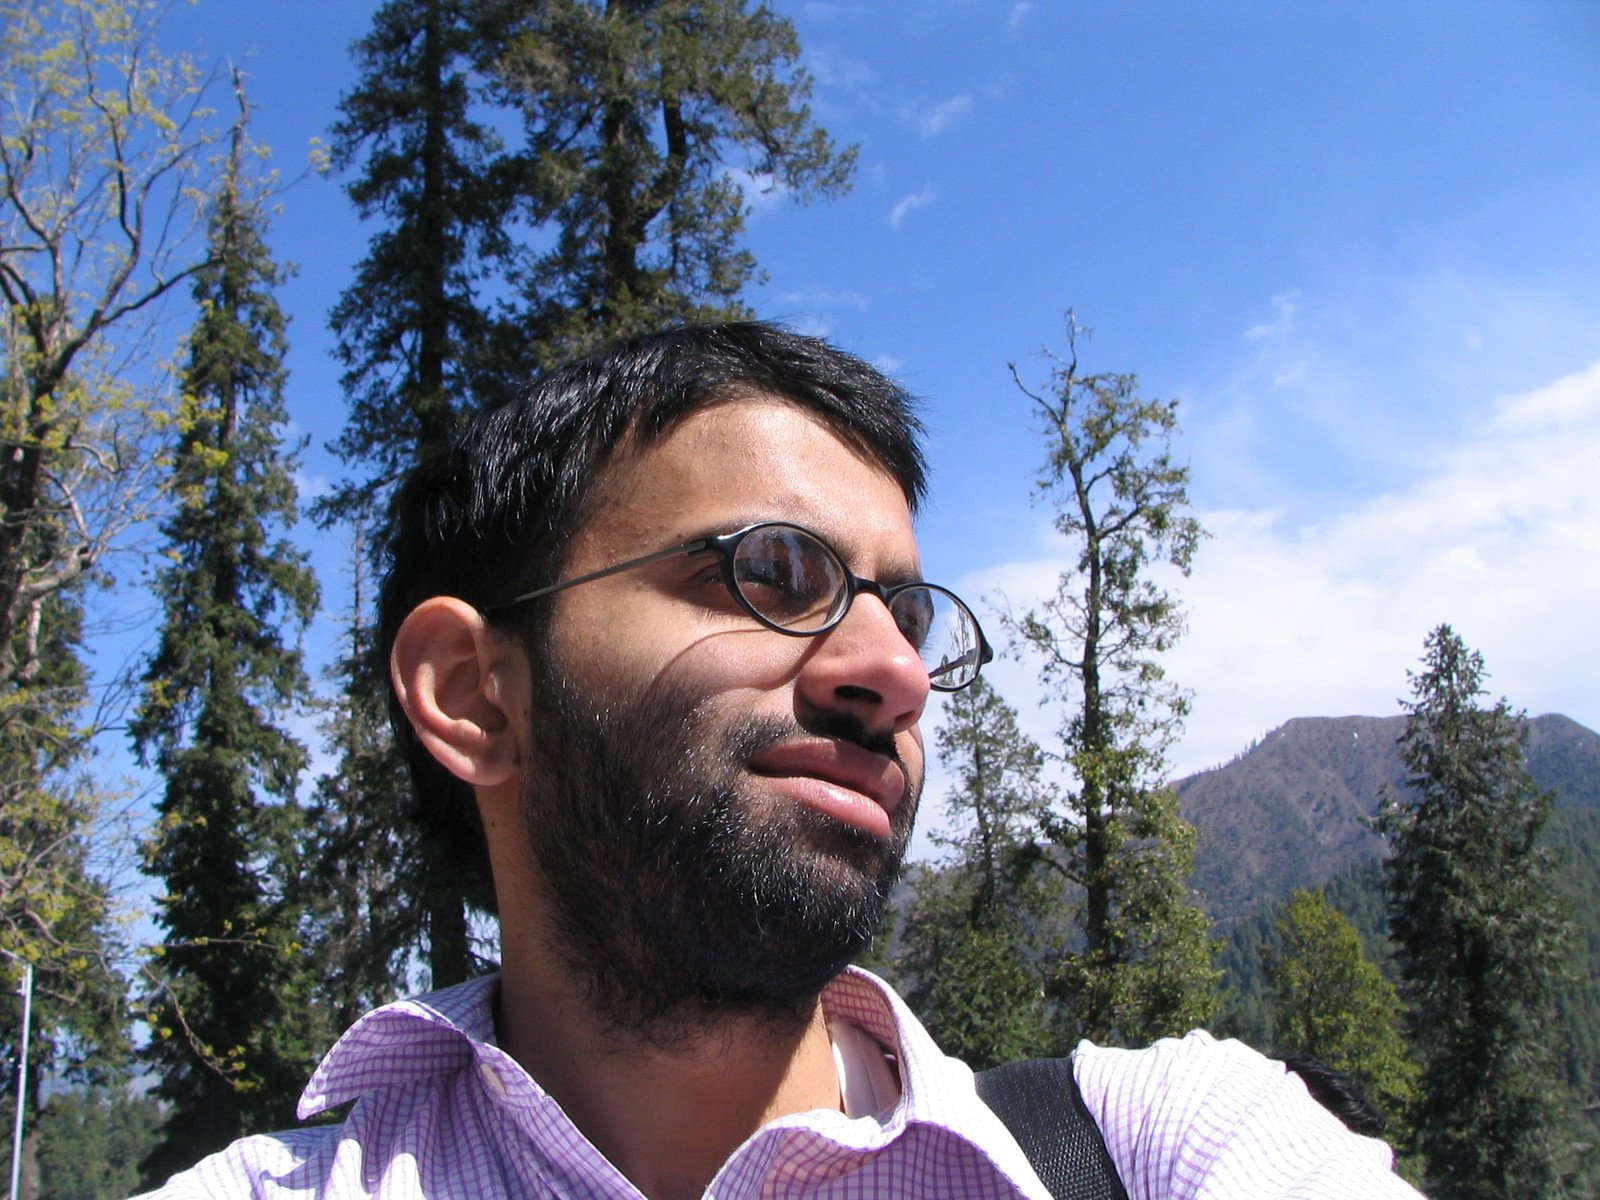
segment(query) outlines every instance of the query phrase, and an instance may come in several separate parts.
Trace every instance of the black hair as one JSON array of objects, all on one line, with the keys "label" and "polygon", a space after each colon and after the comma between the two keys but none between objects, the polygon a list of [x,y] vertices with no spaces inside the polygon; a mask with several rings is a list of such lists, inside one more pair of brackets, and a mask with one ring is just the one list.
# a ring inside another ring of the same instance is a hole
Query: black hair
[{"label": "black hair", "polygon": [[[386,570],[378,595],[378,648],[383,676],[399,627],[415,606],[436,595],[458,596],[481,611],[557,580],[571,542],[594,506],[596,483],[622,442],[646,449],[696,410],[720,401],[759,395],[789,401],[820,416],[838,435],[885,466],[915,510],[925,491],[926,469],[920,445],[922,429],[909,394],[871,365],[822,341],[758,321],[680,326],[633,339],[543,374],[518,399],[479,412],[464,421],[447,449],[415,467],[396,490],[390,512]],[[438,764],[419,742],[391,692],[391,720],[413,781],[421,830],[468,883],[468,901],[486,912],[495,908],[487,852],[472,790]],[[510,616],[530,641],[544,605]]]},{"label": "black hair", "polygon": [[1313,1098],[1336,1117],[1352,1132],[1366,1136],[1381,1137],[1386,1124],[1383,1116],[1368,1100],[1360,1086],[1353,1077],[1306,1055],[1284,1055],[1279,1058],[1289,1071],[1299,1076]]}]

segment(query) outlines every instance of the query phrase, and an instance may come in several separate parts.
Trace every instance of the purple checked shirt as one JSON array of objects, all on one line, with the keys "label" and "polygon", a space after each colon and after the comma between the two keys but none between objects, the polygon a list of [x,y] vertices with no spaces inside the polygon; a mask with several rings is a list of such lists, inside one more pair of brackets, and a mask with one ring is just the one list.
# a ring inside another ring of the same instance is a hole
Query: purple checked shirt
[{"label": "purple checked shirt", "polygon": [[[164,1200],[223,1197],[507,1200],[528,1197],[639,1198],[640,1194],[590,1143],[531,1077],[494,1044],[493,1008],[499,982],[490,977],[370,1012],[347,1031],[318,1067],[299,1102],[302,1119],[355,1100],[343,1123],[244,1139],[177,1176],[153,1196]],[[1417,1197],[1389,1171],[1390,1153],[1383,1143],[1350,1134],[1308,1096],[1297,1078],[1244,1046],[1198,1033],[1141,1051],[1103,1050],[1084,1042],[1073,1058],[1076,1077],[1132,1199],[1232,1200]],[[900,999],[875,977],[852,969],[835,980],[822,996],[826,1017],[855,1024],[883,1047],[899,1074],[900,1099],[877,1115],[852,1117],[827,1109],[792,1115],[758,1129],[726,1162],[705,1194],[718,1200],[798,1196],[844,1200],[889,1200],[900,1197],[1049,1200],[1012,1136],[976,1097],[969,1069],[940,1052]]]}]

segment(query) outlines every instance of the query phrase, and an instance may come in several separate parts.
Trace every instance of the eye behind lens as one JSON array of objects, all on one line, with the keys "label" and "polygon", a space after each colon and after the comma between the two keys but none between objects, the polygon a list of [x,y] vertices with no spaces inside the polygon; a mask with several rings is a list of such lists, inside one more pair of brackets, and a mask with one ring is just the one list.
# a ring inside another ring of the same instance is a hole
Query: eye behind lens
[{"label": "eye behind lens", "polygon": [[734,559],[734,579],[742,597],[763,619],[785,630],[802,633],[821,631],[838,618],[846,593],[846,570],[831,549],[813,535],[796,527],[778,525],[754,529],[739,543]]}]

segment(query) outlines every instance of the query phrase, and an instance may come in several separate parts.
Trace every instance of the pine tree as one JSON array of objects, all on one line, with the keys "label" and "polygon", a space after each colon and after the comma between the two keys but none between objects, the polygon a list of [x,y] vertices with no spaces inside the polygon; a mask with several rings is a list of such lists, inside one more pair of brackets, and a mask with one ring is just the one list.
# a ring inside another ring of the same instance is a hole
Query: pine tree
[{"label": "pine tree", "polygon": [[344,482],[321,510],[325,518],[378,514],[390,484],[414,462],[445,445],[456,413],[476,398],[469,373],[488,324],[488,305],[474,291],[479,278],[494,271],[509,250],[506,236],[512,193],[505,183],[500,138],[478,117],[488,84],[481,67],[504,37],[503,24],[491,19],[498,6],[485,0],[388,0],[375,13],[371,30],[354,48],[360,81],[340,102],[341,118],[333,128],[332,161],[340,169],[361,168],[346,190],[362,217],[385,219],[331,315],[349,408],[345,429],[332,447],[345,461],[363,468],[362,477]]},{"label": "pine tree", "polygon": [[408,907],[406,872],[401,868],[411,850],[391,826],[369,820],[362,806],[372,795],[406,795],[410,785],[393,747],[383,695],[367,686],[363,664],[371,658],[373,632],[368,612],[368,560],[363,541],[364,526],[359,523],[352,551],[353,592],[345,637],[345,655],[329,672],[343,686],[324,728],[327,750],[336,757],[335,769],[318,780],[312,814],[317,850],[311,868],[320,898],[314,913],[314,955],[321,969],[319,992],[337,1034],[370,1009],[404,991],[409,943],[407,923],[394,918]]},{"label": "pine tree", "polygon": [[1417,1068],[1407,1049],[1401,1027],[1402,1007],[1395,990],[1364,952],[1356,929],[1318,892],[1297,889],[1285,904],[1276,926],[1282,943],[1267,965],[1274,996],[1274,1041],[1279,1053],[1309,1056],[1352,1077],[1389,1122],[1387,1132],[1396,1142],[1405,1142],[1405,1121],[1416,1090]]},{"label": "pine tree", "polygon": [[807,108],[811,79],[796,65],[800,51],[792,24],[763,5],[752,9],[745,0],[557,0],[528,8],[495,68],[502,94],[522,111],[526,132],[526,219],[554,244],[522,255],[516,276],[522,299],[505,334],[533,341],[542,363],[558,361],[608,339],[658,328],[669,321],[744,315],[739,293],[757,271],[753,257],[740,246],[747,208],[740,180],[801,199],[839,194],[850,185],[855,150],[836,151]]},{"label": "pine tree", "polygon": [[[387,219],[333,313],[351,415],[334,448],[356,472],[320,510],[325,520],[370,514],[377,548],[384,542],[383,504],[401,472],[445,443],[456,415],[519,389],[535,368],[612,338],[686,317],[744,315],[737,297],[755,266],[738,244],[746,209],[731,168],[802,198],[842,190],[854,156],[835,152],[804,106],[809,87],[790,23],[738,0],[564,0],[538,5],[511,0],[387,0],[356,52],[362,80],[342,101],[333,161],[361,170],[348,189],[362,215]],[[381,934],[425,946],[434,987],[460,981],[475,969],[466,910],[493,908],[491,880],[457,878],[447,847],[415,836],[404,797],[391,791],[359,798],[358,809],[375,828],[356,839],[396,838],[411,901]],[[348,693],[354,702],[383,693],[381,666],[357,657]],[[525,139],[508,149],[494,131],[519,119]]]},{"label": "pine tree", "polygon": [[937,741],[940,760],[955,779],[945,807],[954,832],[933,833],[933,841],[952,853],[949,862],[923,875],[905,922],[902,945],[894,963],[908,1001],[944,1049],[977,1069],[1047,1052],[1050,1044],[1050,1025],[1039,959],[1052,898],[1024,861],[1035,821],[1047,802],[1040,749],[1017,728],[1015,711],[981,678],[948,699]]},{"label": "pine tree", "polygon": [[[515,7],[496,0],[389,0],[375,12],[372,29],[354,48],[361,79],[342,100],[332,143],[335,166],[361,169],[346,189],[363,217],[386,219],[331,315],[349,408],[346,426],[331,448],[359,472],[316,508],[319,521],[355,520],[376,532],[373,563],[379,562],[391,485],[414,463],[443,447],[459,411],[487,399],[481,371],[490,324],[489,305],[477,292],[503,277],[511,203],[499,138],[478,114],[488,101],[487,63],[505,38],[504,16]],[[490,880],[456,880],[445,848],[416,834],[402,765],[382,716],[387,673],[358,625],[335,712],[335,741],[359,742],[379,757],[357,771],[326,779],[324,802],[338,794],[347,816],[319,864],[331,892],[362,875],[361,846],[385,842],[394,846],[404,900],[362,927],[367,945],[347,944],[350,961],[364,957],[386,965],[396,943],[425,953],[435,988],[459,982],[473,974],[467,907],[492,907]]]},{"label": "pine tree", "polygon": [[139,755],[166,779],[146,869],[165,881],[157,912],[166,934],[153,970],[160,984],[150,997],[151,1057],[162,1075],[155,1093],[168,1104],[163,1143],[145,1162],[146,1177],[161,1178],[249,1130],[287,1125],[314,1056],[307,1014],[311,977],[300,952],[302,819],[294,797],[306,750],[275,722],[308,691],[295,638],[314,612],[318,592],[303,555],[280,536],[296,518],[292,458],[282,451],[285,321],[272,292],[283,276],[263,242],[261,205],[246,172],[243,95],[240,118],[210,225],[212,264],[197,275],[193,295],[200,315],[189,337],[172,471],[177,510],[162,524],[169,562],[156,583],[166,613],[158,644],[143,675],[141,700],[131,729]]},{"label": "pine tree", "polygon": [[1182,609],[1150,576],[1152,564],[1162,560],[1186,574],[1203,530],[1187,512],[1187,468],[1173,461],[1169,442],[1176,427],[1176,402],[1143,400],[1132,375],[1080,374],[1076,353],[1081,328],[1068,313],[1066,358],[1056,358],[1047,389],[1036,393],[1012,375],[1043,421],[1048,450],[1038,489],[1055,507],[1055,526],[1077,554],[1076,568],[1063,573],[1053,597],[1006,623],[1040,659],[1043,681],[1064,708],[1059,746],[1052,751],[1073,777],[1063,806],[1043,817],[1039,864],[1064,876],[1082,897],[1074,939],[1061,947],[1053,991],[1075,1032],[1101,1042],[1140,1043],[1205,1023],[1215,1009],[1217,980],[1207,919],[1186,891],[1194,854],[1194,830],[1178,816],[1176,796],[1164,782],[1166,751],[1188,707],[1184,694],[1167,682],[1158,658],[1182,632]]},{"label": "pine tree", "polygon": [[150,1095],[135,1094],[124,1086],[105,1089],[55,1091],[39,1120],[39,1195],[77,1200],[121,1200],[139,1190],[138,1164],[154,1145],[160,1120],[160,1104]]},{"label": "pine tree", "polygon": [[1482,707],[1484,663],[1446,624],[1427,635],[1422,671],[1411,674],[1413,695],[1399,749],[1409,772],[1409,794],[1385,797],[1379,823],[1393,851],[1386,867],[1391,934],[1398,948],[1414,1052],[1423,1067],[1415,1121],[1429,1194],[1444,1200],[1480,1200],[1507,1195],[1542,1197],[1560,1195],[1568,1147],[1557,1056],[1552,1052],[1555,1000],[1567,951],[1568,929],[1555,886],[1553,858],[1536,844],[1552,800],[1534,786],[1523,761],[1524,721],[1504,700]]}]

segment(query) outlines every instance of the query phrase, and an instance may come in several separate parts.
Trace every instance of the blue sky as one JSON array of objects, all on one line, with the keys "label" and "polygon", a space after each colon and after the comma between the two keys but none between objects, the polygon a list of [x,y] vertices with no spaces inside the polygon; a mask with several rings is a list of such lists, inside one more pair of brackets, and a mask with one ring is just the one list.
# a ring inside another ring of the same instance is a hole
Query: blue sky
[{"label": "blue sky", "polygon": [[[1067,554],[1029,495],[1043,445],[1006,366],[1042,379],[1041,346],[1059,346],[1067,307],[1094,333],[1079,349],[1087,369],[1137,372],[1147,394],[1179,397],[1195,510],[1213,534],[1183,582],[1191,632],[1168,659],[1171,676],[1194,693],[1194,710],[1173,760],[1178,774],[1213,765],[1293,715],[1394,714],[1429,627],[1446,620],[1486,656],[1493,690],[1534,713],[1558,711],[1600,728],[1600,640],[1595,631],[1600,570],[1600,8],[1586,2],[1362,1],[1325,5],[1190,0],[784,3],[816,82],[813,110],[838,140],[860,146],[858,183],[844,200],[806,207],[761,197],[748,238],[768,277],[749,297],[761,314],[828,336],[895,373],[925,401],[935,486],[921,526],[929,575],[981,600],[1025,605],[1050,587]],[[256,132],[292,175],[353,78],[346,47],[365,30],[373,4],[318,0],[203,0],[167,18],[164,45],[243,65],[257,110]],[[344,418],[325,320],[366,240],[336,182],[310,177],[286,193],[271,242],[300,272],[281,297],[293,317],[290,404],[297,430],[312,440],[303,465],[308,492],[341,473],[322,448]],[[1027,663],[1002,662],[993,674],[1036,735],[1052,728]],[[343,548],[323,537],[316,551],[331,612],[343,605]],[[333,626],[325,621],[309,645],[320,656]]]}]

